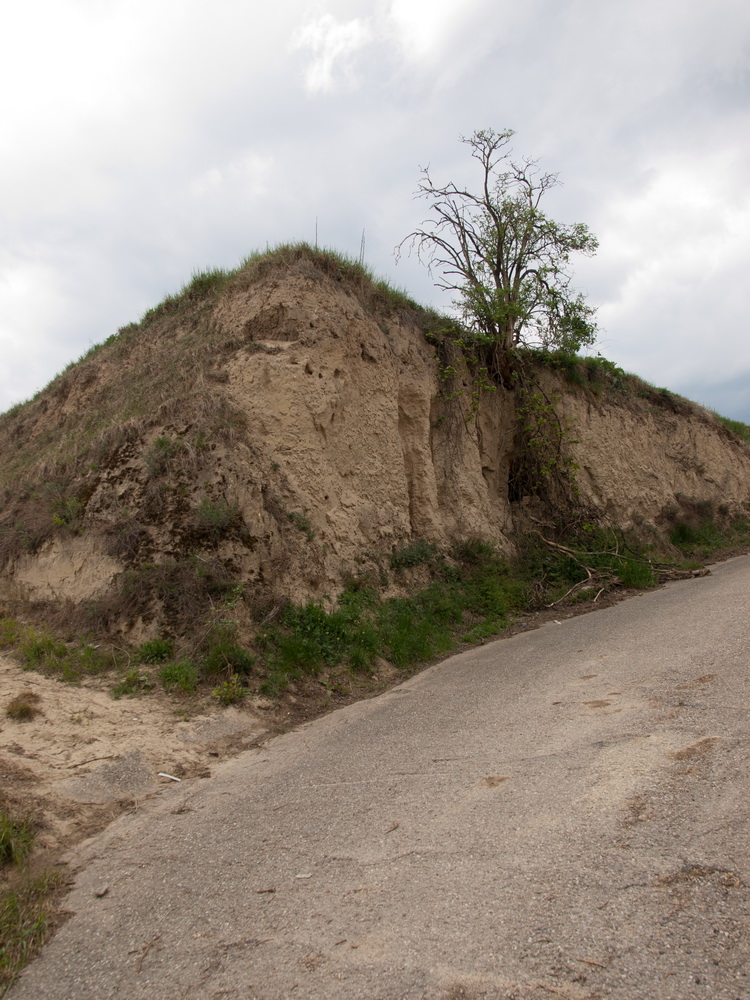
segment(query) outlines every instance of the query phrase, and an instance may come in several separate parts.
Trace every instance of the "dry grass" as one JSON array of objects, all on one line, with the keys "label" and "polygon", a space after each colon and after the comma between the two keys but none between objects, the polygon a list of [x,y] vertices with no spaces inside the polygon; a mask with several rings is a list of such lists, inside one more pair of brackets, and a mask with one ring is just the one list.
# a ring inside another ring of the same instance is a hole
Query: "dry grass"
[{"label": "dry grass", "polygon": [[14,697],[8,704],[5,711],[8,718],[20,722],[32,721],[37,715],[41,714],[41,710],[38,706],[40,701],[39,695],[31,691],[23,691]]}]

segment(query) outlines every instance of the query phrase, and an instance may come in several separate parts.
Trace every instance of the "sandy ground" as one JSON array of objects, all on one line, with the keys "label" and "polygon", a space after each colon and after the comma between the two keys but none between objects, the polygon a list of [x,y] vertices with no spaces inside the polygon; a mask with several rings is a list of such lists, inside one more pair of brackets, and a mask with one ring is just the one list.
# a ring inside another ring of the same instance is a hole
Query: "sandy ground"
[{"label": "sandy ground", "polygon": [[[241,709],[177,700],[158,690],[137,698],[114,699],[110,692],[112,680],[92,680],[78,687],[20,668],[11,656],[0,656],[0,805],[11,808],[14,815],[29,815],[39,824],[34,856],[48,865],[62,851],[100,829],[125,810],[138,808],[139,803],[172,778],[210,777],[212,763],[256,744],[271,727],[272,705],[261,698],[250,701]],[[39,714],[29,721],[14,721],[5,712],[10,700],[25,692],[36,695]]]}]

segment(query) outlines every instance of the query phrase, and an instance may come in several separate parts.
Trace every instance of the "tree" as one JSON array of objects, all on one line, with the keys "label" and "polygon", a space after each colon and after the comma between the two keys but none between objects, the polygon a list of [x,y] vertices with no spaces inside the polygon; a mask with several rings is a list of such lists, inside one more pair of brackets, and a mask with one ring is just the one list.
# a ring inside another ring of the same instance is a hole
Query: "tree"
[{"label": "tree", "polygon": [[455,302],[482,355],[500,372],[507,371],[509,352],[521,345],[573,351],[596,340],[595,310],[571,290],[571,256],[576,253],[592,256],[599,243],[584,224],[563,225],[550,219],[539,208],[544,195],[558,183],[557,175],[540,173],[535,160],[514,161],[509,145],[514,132],[488,129],[462,139],[482,168],[481,188],[477,194],[450,183],[441,187],[434,184],[428,167],[423,169],[417,195],[432,200],[431,216],[401,242],[416,245],[420,259],[426,259],[431,272],[438,272],[437,286],[458,293]]}]

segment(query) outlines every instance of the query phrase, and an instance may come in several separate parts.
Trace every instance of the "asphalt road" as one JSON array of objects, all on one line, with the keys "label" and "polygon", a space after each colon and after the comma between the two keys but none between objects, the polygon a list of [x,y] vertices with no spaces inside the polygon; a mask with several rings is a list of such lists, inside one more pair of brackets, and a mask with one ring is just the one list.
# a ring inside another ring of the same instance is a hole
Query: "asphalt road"
[{"label": "asphalt road", "polygon": [[379,698],[339,711],[221,765],[215,778],[174,784],[79,851],[80,874],[68,904],[75,914],[11,991],[12,1000],[294,1000],[614,999],[621,1000],[750,1000],[750,739],[750,557],[715,566],[712,576],[669,585],[600,612],[564,621],[451,658]]}]

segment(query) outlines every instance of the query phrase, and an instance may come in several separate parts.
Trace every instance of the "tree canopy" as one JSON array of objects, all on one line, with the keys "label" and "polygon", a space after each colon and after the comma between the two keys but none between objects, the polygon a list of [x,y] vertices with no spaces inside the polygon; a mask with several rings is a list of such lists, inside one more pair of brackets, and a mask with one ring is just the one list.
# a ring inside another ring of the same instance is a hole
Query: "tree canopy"
[{"label": "tree canopy", "polygon": [[519,346],[576,351],[596,338],[595,310],[571,289],[571,258],[576,252],[590,257],[597,251],[598,241],[583,223],[564,225],[549,218],[539,207],[546,193],[558,183],[557,174],[541,173],[535,160],[513,158],[510,141],[515,132],[487,129],[462,139],[481,168],[481,182],[476,193],[459,187],[453,181],[441,187],[433,181],[429,168],[423,168],[417,194],[432,201],[430,217],[401,242],[415,244],[420,258],[426,260],[438,287],[457,292],[455,302],[476,343],[487,348],[495,358]]}]

